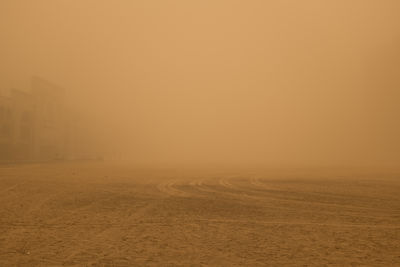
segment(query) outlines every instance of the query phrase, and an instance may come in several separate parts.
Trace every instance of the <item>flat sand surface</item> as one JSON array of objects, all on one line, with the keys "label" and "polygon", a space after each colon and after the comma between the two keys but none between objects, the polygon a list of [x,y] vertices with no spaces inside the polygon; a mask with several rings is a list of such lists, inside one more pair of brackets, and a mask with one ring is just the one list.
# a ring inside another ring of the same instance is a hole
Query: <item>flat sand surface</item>
[{"label": "flat sand surface", "polygon": [[0,165],[0,266],[400,266],[400,171],[359,171],[347,169],[337,170],[329,169],[311,170],[297,169],[253,171],[229,171],[161,169],[156,170],[135,168],[128,165],[88,162],[84,163],[67,163],[8,165]]}]

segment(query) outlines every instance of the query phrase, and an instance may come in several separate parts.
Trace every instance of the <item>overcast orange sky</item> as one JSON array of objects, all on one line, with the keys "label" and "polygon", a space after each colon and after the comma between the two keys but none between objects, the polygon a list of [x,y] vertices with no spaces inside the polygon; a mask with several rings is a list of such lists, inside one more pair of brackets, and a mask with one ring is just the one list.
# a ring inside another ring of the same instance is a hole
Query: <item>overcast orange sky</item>
[{"label": "overcast orange sky", "polygon": [[0,4],[0,87],[29,90],[30,76],[38,75],[66,88],[75,108],[90,121],[98,139],[110,153],[130,155],[138,162],[163,163],[242,164],[396,164],[400,161],[400,107],[400,2],[396,0],[274,1],[205,0],[201,1],[127,0],[106,1],[98,0],[2,0]]}]

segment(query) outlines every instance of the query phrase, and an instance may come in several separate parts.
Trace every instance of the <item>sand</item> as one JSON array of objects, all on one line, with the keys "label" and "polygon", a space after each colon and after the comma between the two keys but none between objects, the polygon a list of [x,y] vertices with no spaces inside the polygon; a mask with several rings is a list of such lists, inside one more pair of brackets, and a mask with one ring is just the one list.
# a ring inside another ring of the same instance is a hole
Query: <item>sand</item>
[{"label": "sand", "polygon": [[83,163],[64,163],[4,165],[0,166],[0,266],[400,266],[400,172],[394,171],[335,169],[297,169],[253,171],[191,170],[137,168],[121,164],[87,162]]}]

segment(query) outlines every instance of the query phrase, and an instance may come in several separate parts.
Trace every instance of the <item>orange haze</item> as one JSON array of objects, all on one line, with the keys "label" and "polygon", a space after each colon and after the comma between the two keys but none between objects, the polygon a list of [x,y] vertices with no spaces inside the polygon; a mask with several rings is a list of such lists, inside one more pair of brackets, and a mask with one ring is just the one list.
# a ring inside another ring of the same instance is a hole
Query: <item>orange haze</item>
[{"label": "orange haze", "polygon": [[198,1],[176,0],[167,1],[142,0],[128,1],[82,0],[78,1],[62,0],[2,0],[0,4],[0,89],[16,88],[27,91],[31,76],[38,75],[68,89],[69,100],[77,111],[91,122],[93,136],[105,157],[129,157],[140,163],[161,164],[351,164],[396,165],[400,160],[400,2],[396,0],[266,1],[212,0]]}]

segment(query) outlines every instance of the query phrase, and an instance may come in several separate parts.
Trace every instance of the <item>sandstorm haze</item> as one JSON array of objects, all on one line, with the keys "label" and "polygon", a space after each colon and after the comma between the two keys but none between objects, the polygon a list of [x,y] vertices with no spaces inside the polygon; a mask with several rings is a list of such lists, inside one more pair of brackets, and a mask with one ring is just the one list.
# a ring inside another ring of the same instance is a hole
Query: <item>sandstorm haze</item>
[{"label": "sandstorm haze", "polygon": [[66,88],[69,101],[79,114],[90,122],[94,138],[105,157],[118,155],[131,158],[140,163],[163,164],[370,164],[377,165],[398,164],[400,157],[400,106],[400,3],[396,1],[159,1],[38,1],[1,1],[0,6],[0,74],[0,87],[27,90],[31,76],[39,75]]}]

